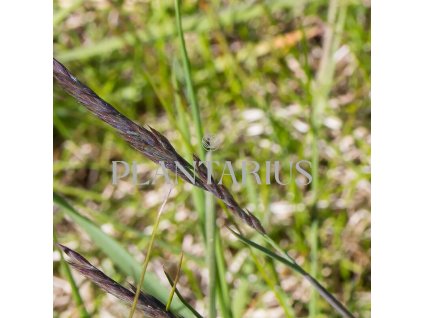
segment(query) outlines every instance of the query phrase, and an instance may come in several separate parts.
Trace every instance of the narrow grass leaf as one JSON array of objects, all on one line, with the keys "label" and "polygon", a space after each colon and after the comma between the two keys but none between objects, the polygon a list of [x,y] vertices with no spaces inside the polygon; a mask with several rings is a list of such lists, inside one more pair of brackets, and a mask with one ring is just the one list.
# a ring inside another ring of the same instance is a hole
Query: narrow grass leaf
[{"label": "narrow grass leaf", "polygon": [[350,318],[354,318],[354,316],[328,291],[313,277],[308,273],[301,267],[296,263],[286,258],[276,254],[264,247],[254,242],[249,240],[243,236],[233,230],[230,228],[228,229],[239,239],[246,244],[260,251],[270,257],[284,264],[293,270],[300,274],[308,281],[312,284],[312,285],[327,302],[340,314],[344,317]]},{"label": "narrow grass leaf", "polygon": [[[202,318],[204,317],[200,314],[186,301],[177,288],[178,287],[175,287],[175,292],[178,297],[183,304],[187,307],[196,318]],[[165,273],[170,285],[172,286],[176,285],[174,281],[172,279],[170,275],[166,272]]]},{"label": "narrow grass leaf", "polygon": [[166,305],[166,309],[167,311],[170,307],[171,302],[172,303],[173,298],[176,288],[176,284],[178,283],[180,275],[180,272],[182,265],[184,253],[182,251],[180,257],[180,258],[178,266],[174,283],[172,287],[171,293],[170,293],[168,301]]}]

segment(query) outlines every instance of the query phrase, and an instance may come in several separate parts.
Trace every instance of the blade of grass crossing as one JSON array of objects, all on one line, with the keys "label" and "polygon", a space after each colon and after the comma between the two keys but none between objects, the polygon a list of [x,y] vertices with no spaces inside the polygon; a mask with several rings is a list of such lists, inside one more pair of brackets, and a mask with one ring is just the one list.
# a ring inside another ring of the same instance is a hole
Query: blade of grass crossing
[{"label": "blade of grass crossing", "polygon": [[[283,309],[285,314],[286,318],[294,318],[294,311],[291,305],[287,301],[288,298],[286,294],[283,289],[278,286],[267,273],[268,273],[264,266],[253,252],[252,248],[248,245],[254,262],[259,271],[260,275],[264,280],[265,282],[270,288],[274,294],[278,302]],[[274,264],[269,264],[272,266]]]},{"label": "blade of grass crossing", "polygon": [[196,318],[203,318],[185,299],[181,294],[177,288],[175,283],[167,272],[165,272],[166,278],[168,279],[169,283],[171,286],[175,286],[175,292],[182,303],[193,313]]},{"label": "blade of grass crossing", "polygon": [[[182,105],[181,99],[178,93],[180,91],[177,78],[177,72],[178,70],[176,61],[174,61],[172,69],[172,82],[175,93],[174,98],[177,120],[178,124],[181,128],[181,132],[184,136],[184,153],[187,158],[193,154],[194,150],[190,142],[191,136],[190,132],[188,128],[188,122],[187,115],[184,111]],[[199,215],[201,227],[201,234],[204,239],[206,235],[205,230],[205,199],[203,191],[194,187],[192,190],[192,196],[194,205]]]}]

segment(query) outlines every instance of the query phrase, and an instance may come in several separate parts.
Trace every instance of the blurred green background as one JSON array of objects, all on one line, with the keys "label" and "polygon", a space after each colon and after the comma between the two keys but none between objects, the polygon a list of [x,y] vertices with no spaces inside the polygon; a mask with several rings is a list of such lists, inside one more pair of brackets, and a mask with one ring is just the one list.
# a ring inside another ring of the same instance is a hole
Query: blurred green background
[{"label": "blurred green background", "polygon": [[[271,237],[304,267],[311,272],[353,312],[359,317],[370,317],[370,1],[315,1],[281,0],[274,1],[182,1],[182,20],[204,132],[215,136],[221,142],[213,154],[213,161],[231,160],[240,171],[241,160],[256,160],[264,169],[265,161],[282,161],[282,179],[289,180],[289,163],[308,159],[313,165],[313,183],[308,186],[298,186],[292,178],[285,187],[274,183],[257,185],[251,177],[246,186],[233,186],[230,177],[223,180],[241,205],[253,212],[262,222]],[[124,114],[141,125],[150,125],[165,135],[188,161],[202,140],[196,134],[187,97],[177,34],[174,1],[108,1],[54,0],[54,56],[69,68],[71,72]],[[70,204],[115,240],[141,264],[144,257],[153,223],[168,188],[162,179],[152,186],[135,187],[129,178],[113,186],[111,170],[113,160],[137,161],[140,180],[150,179],[157,166],[130,148],[110,127],[93,116],[56,85],[54,91],[54,190],[67,199]],[[337,317],[333,310],[298,275],[256,253],[257,262],[251,256],[252,252],[221,226],[226,215],[221,205],[217,204],[218,224],[224,261],[227,304],[220,304],[218,309],[225,305],[230,308],[224,316],[241,317]],[[178,181],[161,219],[149,269],[167,287],[161,266],[177,263],[182,248],[186,254],[178,287],[199,312],[206,313],[207,269],[198,213],[192,199],[192,187]],[[58,241],[76,250],[119,282],[132,281],[85,231],[59,207],[54,208],[54,231]],[[127,317],[128,308],[73,272],[77,285],[87,311],[94,317]],[[61,265],[59,251],[54,251],[54,317],[79,317],[80,313],[72,295],[72,289]]]}]

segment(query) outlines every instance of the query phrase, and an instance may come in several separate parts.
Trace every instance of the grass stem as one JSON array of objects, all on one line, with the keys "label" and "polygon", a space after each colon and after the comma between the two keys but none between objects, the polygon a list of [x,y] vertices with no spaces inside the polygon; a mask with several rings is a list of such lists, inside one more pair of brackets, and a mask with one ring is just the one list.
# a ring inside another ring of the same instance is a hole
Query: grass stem
[{"label": "grass stem", "polygon": [[[213,196],[206,192],[206,199],[200,200],[205,197],[203,193],[197,193],[197,201],[202,201],[204,205],[205,219],[206,246],[207,248],[207,261],[209,277],[208,296],[208,317],[212,318],[216,317],[216,245],[215,241],[216,233],[216,217],[215,204]],[[192,79],[191,67],[186,47],[181,19],[180,4],[180,0],[175,0],[176,21],[183,66],[187,88],[187,92],[190,106],[195,125],[198,145],[198,152],[200,159],[204,160],[206,155],[201,143],[201,139],[203,136],[203,129],[200,114],[199,107],[196,96]]]},{"label": "grass stem", "polygon": [[181,254],[175,278],[174,283],[172,286],[172,288],[168,301],[166,305],[166,310],[167,312],[170,308],[171,303],[176,289],[176,285],[177,285],[180,275],[180,271],[182,264],[184,254],[182,250]]},{"label": "grass stem", "polygon": [[[210,193],[206,193],[206,233],[207,257],[207,262],[209,274],[208,297],[208,317],[212,318],[216,317],[216,256],[215,252],[216,242],[216,214],[214,196]],[[207,152],[207,160],[211,162],[211,152]]]},{"label": "grass stem", "polygon": [[187,92],[192,113],[195,125],[198,142],[198,152],[201,160],[205,158],[205,152],[201,145],[201,139],[203,135],[203,129],[200,116],[199,108],[196,96],[192,79],[191,71],[191,67],[186,47],[182,25],[180,9],[180,0],[175,0],[175,6],[177,27],[181,53],[182,57],[183,66],[187,88]]},{"label": "grass stem", "polygon": [[150,259],[152,248],[157,230],[159,225],[160,217],[163,211],[172,190],[172,187],[167,194],[161,207],[157,215],[154,225],[146,256],[142,269],[141,274],[139,281],[137,285],[136,291],[134,299],[129,316],[129,318],[132,318],[135,312],[138,301],[139,303],[139,298],[144,280],[148,264]]}]

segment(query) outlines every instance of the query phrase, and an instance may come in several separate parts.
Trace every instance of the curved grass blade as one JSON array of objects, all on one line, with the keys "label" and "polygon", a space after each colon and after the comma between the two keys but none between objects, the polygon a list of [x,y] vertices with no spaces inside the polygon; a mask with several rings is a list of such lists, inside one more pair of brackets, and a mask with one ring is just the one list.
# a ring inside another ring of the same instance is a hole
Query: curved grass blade
[{"label": "curved grass blade", "polygon": [[174,294],[176,289],[176,285],[178,282],[180,276],[180,272],[183,260],[183,258],[184,254],[182,250],[180,257],[180,259],[178,265],[177,272],[175,277],[175,281],[173,285],[172,284],[172,289],[167,302],[166,306],[166,310],[169,310],[171,304],[173,299]]},{"label": "curved grass blade", "polygon": [[171,286],[175,286],[175,292],[178,297],[183,304],[187,307],[196,318],[203,318],[203,316],[196,311],[184,298],[180,293],[176,286],[175,282],[172,279],[169,274],[166,271],[164,272]]},{"label": "curved grass blade", "polygon": [[281,256],[276,254],[264,247],[250,240],[249,240],[232,229],[228,227],[229,230],[239,239],[246,244],[260,251],[270,257],[284,264],[290,268],[303,276],[317,291],[336,311],[344,317],[350,318],[354,318],[354,316],[328,291],[313,277],[301,267],[294,261]]}]

